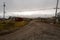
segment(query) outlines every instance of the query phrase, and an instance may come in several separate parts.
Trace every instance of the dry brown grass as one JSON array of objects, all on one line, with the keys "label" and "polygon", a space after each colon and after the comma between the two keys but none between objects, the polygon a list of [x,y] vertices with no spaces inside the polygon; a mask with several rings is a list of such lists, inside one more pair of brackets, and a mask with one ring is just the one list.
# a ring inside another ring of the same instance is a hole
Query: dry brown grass
[{"label": "dry brown grass", "polygon": [[14,30],[21,27],[25,26],[25,25],[29,23],[26,21],[18,21],[20,22],[14,21],[5,21],[5,22],[4,24],[1,20],[0,23],[0,31],[3,30]]}]

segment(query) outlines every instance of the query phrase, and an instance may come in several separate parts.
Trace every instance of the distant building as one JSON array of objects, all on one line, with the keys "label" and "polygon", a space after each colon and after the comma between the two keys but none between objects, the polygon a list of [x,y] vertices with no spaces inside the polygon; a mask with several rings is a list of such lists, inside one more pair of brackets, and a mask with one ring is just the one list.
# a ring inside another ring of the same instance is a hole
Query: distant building
[{"label": "distant building", "polygon": [[9,17],[9,20],[19,21],[23,21],[23,18],[17,17]]}]

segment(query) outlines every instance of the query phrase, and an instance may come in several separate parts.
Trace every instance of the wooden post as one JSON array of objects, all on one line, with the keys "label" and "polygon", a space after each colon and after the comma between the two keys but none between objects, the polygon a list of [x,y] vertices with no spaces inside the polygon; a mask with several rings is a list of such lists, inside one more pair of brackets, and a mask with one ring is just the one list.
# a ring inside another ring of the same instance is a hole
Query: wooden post
[{"label": "wooden post", "polygon": [[58,6],[59,0],[57,0],[56,8],[55,17],[55,23],[59,22],[58,21],[57,16]]},{"label": "wooden post", "polygon": [[5,6],[6,6],[4,1],[3,6],[3,20],[5,20]]}]

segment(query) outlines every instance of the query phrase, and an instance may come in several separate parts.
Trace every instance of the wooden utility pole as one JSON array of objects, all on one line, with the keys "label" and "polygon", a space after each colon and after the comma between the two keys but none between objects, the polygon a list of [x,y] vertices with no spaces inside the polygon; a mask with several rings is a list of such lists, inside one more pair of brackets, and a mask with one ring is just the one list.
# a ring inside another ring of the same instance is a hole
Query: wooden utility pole
[{"label": "wooden utility pole", "polygon": [[58,21],[57,16],[58,6],[59,0],[57,0],[56,8],[55,17],[55,23]]},{"label": "wooden utility pole", "polygon": [[3,6],[3,18],[5,21],[5,6],[6,6],[4,1]]}]

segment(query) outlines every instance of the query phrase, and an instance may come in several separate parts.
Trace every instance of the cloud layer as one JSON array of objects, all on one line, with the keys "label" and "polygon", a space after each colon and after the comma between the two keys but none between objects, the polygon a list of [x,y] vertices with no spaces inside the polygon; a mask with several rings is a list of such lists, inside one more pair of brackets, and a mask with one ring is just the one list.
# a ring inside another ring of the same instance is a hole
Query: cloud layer
[{"label": "cloud layer", "polygon": [[[49,8],[54,8],[56,5],[56,1],[58,0],[0,0],[0,12],[4,11],[3,10],[3,2],[6,2],[6,13],[8,11],[12,12],[10,11],[14,12],[12,11],[19,11],[32,10],[39,10],[43,8],[43,9],[46,8],[44,9]],[[59,4],[60,4],[60,3],[59,2]],[[60,8],[60,5],[59,6]]]},{"label": "cloud layer", "polygon": [[[12,16],[21,17],[30,18],[34,18],[41,17],[46,18],[55,16],[55,10],[54,9],[51,9],[47,10],[42,10],[32,11],[28,11],[16,12],[7,12],[6,15],[5,13],[6,17]],[[0,15],[1,18],[3,16],[2,12]],[[60,12],[60,10],[57,11]]]}]

